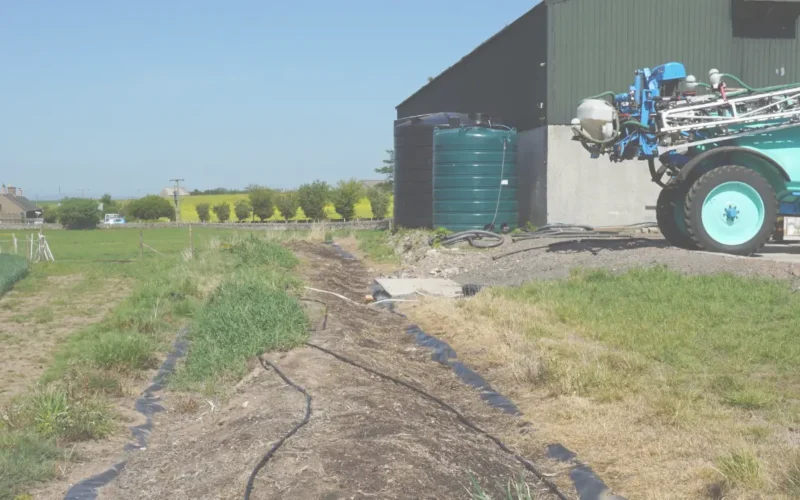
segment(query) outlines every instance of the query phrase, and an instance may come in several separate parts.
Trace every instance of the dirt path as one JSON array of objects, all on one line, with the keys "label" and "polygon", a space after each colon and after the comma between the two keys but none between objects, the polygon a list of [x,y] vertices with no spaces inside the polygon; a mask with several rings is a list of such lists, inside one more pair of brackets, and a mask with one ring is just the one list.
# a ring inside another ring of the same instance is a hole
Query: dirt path
[{"label": "dirt path", "polygon": [[[311,420],[280,449],[255,479],[253,499],[456,499],[469,498],[470,474],[495,497],[506,497],[499,491],[520,474],[533,489],[533,498],[556,498],[529,473],[487,438],[475,433],[439,406],[410,391],[308,347],[267,357],[313,397]],[[103,499],[212,499],[241,498],[250,472],[270,446],[304,417],[305,397],[285,384],[275,373],[256,367],[222,409],[200,400],[198,406],[187,405],[185,395],[166,394],[167,413],[158,416],[148,450],[133,454],[122,475],[99,495]],[[428,350],[416,347],[411,336],[404,333],[405,322],[399,316],[351,305],[337,298],[316,296],[329,304],[327,329],[313,333],[312,341],[367,366],[406,381],[447,401],[484,429],[510,440],[529,431],[518,420],[488,407],[447,368],[432,361]],[[368,290],[369,277],[362,263],[341,260],[328,247],[300,244],[294,248],[304,261],[309,284],[359,300]],[[554,478],[568,492],[570,480],[554,465],[530,454],[537,450],[521,450]],[[321,322],[321,314],[312,314],[314,320]]]}]

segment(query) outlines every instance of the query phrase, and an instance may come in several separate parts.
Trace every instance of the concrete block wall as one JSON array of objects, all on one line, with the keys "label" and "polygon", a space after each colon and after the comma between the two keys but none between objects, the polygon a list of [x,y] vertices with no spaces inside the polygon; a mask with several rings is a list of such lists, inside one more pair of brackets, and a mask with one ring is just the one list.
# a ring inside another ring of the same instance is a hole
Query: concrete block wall
[{"label": "concrete block wall", "polygon": [[661,187],[652,182],[646,161],[610,162],[607,157],[592,159],[579,143],[571,140],[573,134],[569,126],[547,126],[547,153],[546,174],[547,178],[546,201],[548,223],[576,223],[597,226],[612,226],[656,221],[654,208]]}]

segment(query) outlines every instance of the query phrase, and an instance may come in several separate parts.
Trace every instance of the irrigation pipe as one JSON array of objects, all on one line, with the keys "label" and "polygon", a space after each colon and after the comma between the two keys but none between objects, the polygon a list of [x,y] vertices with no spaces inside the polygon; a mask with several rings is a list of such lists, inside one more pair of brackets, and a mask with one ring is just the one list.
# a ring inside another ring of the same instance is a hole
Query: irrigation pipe
[{"label": "irrigation pipe", "polygon": [[372,306],[378,305],[384,303],[405,302],[410,303],[414,303],[418,302],[417,300],[405,299],[395,299],[389,298],[387,299],[382,299],[378,301],[370,303],[369,305]]},{"label": "irrigation pipe", "polygon": [[310,291],[326,294],[330,295],[335,296],[352,304],[358,306],[362,305],[340,294],[333,292],[314,288],[306,286],[304,288]]},{"label": "irrigation pipe", "polygon": [[464,426],[494,442],[501,450],[510,455],[547,486],[560,500],[569,500],[568,496],[561,492],[557,485],[528,460],[512,451],[503,441],[477,426],[456,409],[440,399],[404,381],[362,365],[344,356],[314,344],[307,342],[307,346],[329,355],[338,360],[410,390],[433,402],[454,415]]},{"label": "irrigation pipe", "polygon": [[285,435],[271,447],[258,463],[252,471],[247,483],[244,495],[244,500],[249,500],[253,490],[255,478],[263,467],[268,463],[278,449],[292,436],[308,423],[311,415],[312,409],[311,404],[312,398],[309,394],[303,387],[296,384],[285,375],[276,365],[260,356],[258,357],[265,370],[273,369],[285,383],[304,395],[306,400],[304,418],[297,424]]}]

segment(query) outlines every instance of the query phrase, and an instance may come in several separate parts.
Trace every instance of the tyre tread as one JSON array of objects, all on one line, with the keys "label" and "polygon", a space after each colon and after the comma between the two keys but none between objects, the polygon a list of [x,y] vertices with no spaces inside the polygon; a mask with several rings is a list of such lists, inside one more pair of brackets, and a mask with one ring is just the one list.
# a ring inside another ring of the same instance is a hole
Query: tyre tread
[{"label": "tyre tread", "polygon": [[[715,182],[718,177],[741,172],[751,176],[768,186],[773,195],[769,200],[764,200],[766,212],[770,212],[768,204],[772,202],[775,214],[777,214],[777,201],[774,191],[765,178],[755,171],[746,167],[735,165],[728,165],[715,168],[704,174],[694,181],[689,189],[685,199],[684,212],[685,221],[688,234],[700,250],[713,251],[702,240],[692,222],[691,210],[696,202],[700,202],[698,192],[709,182]],[[750,255],[757,252],[766,245],[771,236],[771,231],[766,238],[762,237],[750,242],[733,252],[738,255]],[[771,223],[770,227],[775,226]]]}]

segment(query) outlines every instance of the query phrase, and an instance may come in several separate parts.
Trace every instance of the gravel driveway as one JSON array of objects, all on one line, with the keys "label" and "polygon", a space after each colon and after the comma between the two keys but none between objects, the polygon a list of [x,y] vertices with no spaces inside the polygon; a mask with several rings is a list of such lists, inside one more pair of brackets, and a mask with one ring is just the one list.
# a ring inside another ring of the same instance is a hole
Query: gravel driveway
[{"label": "gravel driveway", "polygon": [[[404,236],[404,244],[397,245],[406,265],[404,270],[393,275],[407,277],[446,277],[463,284],[498,285],[515,286],[534,279],[557,279],[566,277],[573,268],[603,268],[612,271],[622,271],[630,268],[663,265],[680,273],[695,274],[727,272],[742,276],[758,276],[788,280],[796,289],[800,284],[800,263],[776,261],[767,256],[743,257],[689,251],[671,247],[659,235],[641,235],[637,237],[610,240],[604,239],[563,240],[549,239],[530,240],[512,243],[510,238],[499,248],[488,250],[473,249],[466,245],[453,248],[431,248],[424,237],[413,236]],[[507,256],[501,255],[519,250],[526,250]]]}]

